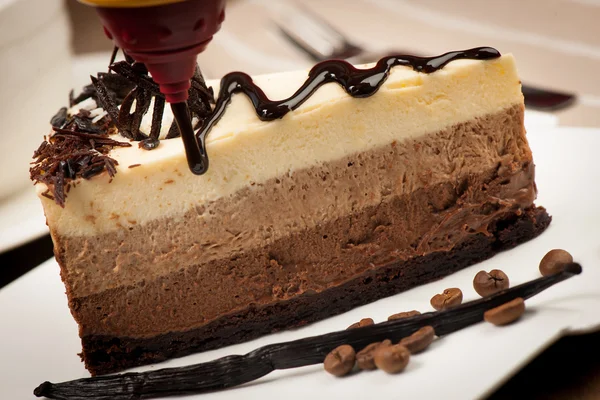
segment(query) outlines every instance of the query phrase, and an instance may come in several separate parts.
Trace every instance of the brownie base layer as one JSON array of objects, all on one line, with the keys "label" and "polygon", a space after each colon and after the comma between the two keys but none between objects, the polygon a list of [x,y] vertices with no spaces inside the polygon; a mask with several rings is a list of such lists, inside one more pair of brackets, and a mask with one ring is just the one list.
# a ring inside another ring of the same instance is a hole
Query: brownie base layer
[{"label": "brownie base layer", "polygon": [[238,313],[221,317],[200,328],[183,332],[173,332],[148,338],[113,337],[96,335],[82,337],[83,351],[81,355],[89,371],[94,375],[116,372],[128,368],[158,362],[171,358],[184,356],[195,352],[204,351],[253,339],[262,335],[289,328],[297,327],[341,313],[356,307],[440,278],[473,264],[489,258],[501,251],[512,248],[537,236],[544,231],[551,222],[551,218],[543,207],[536,207],[496,222],[488,228],[491,235],[475,234],[449,251],[436,252],[404,261],[388,264],[363,274],[343,284],[316,294],[305,294],[267,306],[250,308]]}]

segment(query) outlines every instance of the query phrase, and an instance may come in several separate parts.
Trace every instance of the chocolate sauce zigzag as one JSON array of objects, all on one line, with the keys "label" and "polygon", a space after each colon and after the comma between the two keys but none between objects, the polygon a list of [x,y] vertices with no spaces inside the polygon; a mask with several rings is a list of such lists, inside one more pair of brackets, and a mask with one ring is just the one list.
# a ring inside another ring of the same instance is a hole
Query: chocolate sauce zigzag
[{"label": "chocolate sauce zigzag", "polygon": [[[193,173],[200,175],[205,173],[208,168],[208,157],[206,153],[206,138],[212,129],[224,115],[233,95],[237,93],[243,93],[250,99],[259,119],[263,121],[271,121],[282,118],[288,113],[296,109],[301,105],[324,84],[334,82],[338,84],[351,96],[357,98],[368,97],[376,93],[388,77],[392,68],[396,66],[407,66],[418,72],[429,74],[441,69],[451,62],[460,59],[488,60],[497,58],[501,56],[498,50],[490,47],[479,47],[466,50],[449,52],[435,57],[423,57],[408,55],[388,56],[380,59],[373,68],[359,69],[346,61],[340,60],[327,60],[315,65],[310,71],[307,79],[301,87],[289,98],[281,100],[270,100],[261,88],[255,84],[250,76],[242,72],[232,72],[226,75],[221,79],[219,95],[214,109],[210,115],[204,119],[201,129],[196,134],[197,147],[193,145],[190,137],[184,139],[189,166]],[[178,121],[183,120],[185,113],[180,111]]]},{"label": "chocolate sauce zigzag", "polygon": [[163,369],[154,371],[80,379],[56,384],[44,382],[33,391],[36,396],[65,400],[101,400],[105,399],[122,400],[136,398],[153,398],[195,393],[197,394],[234,387],[254,380],[266,375],[275,370],[294,368],[322,363],[327,354],[339,345],[348,344],[358,351],[371,343],[388,339],[395,342],[410,335],[424,326],[432,326],[438,336],[446,335],[482,321],[484,312],[518,298],[527,299],[558,283],[582,272],[581,266],[577,263],[566,264],[562,272],[533,280],[484,298],[469,302],[447,310],[427,313],[403,319],[389,321],[356,329],[340,331],[293,341],[263,346],[245,355],[232,355],[208,362],[184,367]]},{"label": "chocolate sauce zigzag", "polygon": [[[352,97],[361,98],[375,94],[388,77],[392,68],[396,66],[408,66],[418,72],[433,73],[455,60],[463,59],[486,60],[500,57],[500,53],[492,47],[480,47],[467,50],[450,52],[434,57],[423,57],[408,55],[390,56],[380,59],[373,68],[359,69],[342,60],[330,60],[319,63],[312,68],[305,83],[289,98],[281,100],[270,100],[259,86],[255,85],[251,77],[242,72],[231,72],[221,79],[219,95],[213,110],[211,105],[214,101],[212,89],[207,87],[198,66],[191,80],[190,97],[187,103],[172,105],[175,120],[170,127],[167,138],[173,138],[180,135],[180,130],[184,131],[182,137],[190,170],[200,176],[208,170],[209,159],[206,150],[206,139],[212,128],[223,117],[234,93],[244,93],[251,101],[260,120],[267,121],[283,118],[287,113],[296,109],[306,101],[318,88],[327,83],[336,82]],[[108,73],[99,73],[78,97],[70,96],[70,106],[89,98],[95,98],[108,113],[111,121],[126,138],[140,142],[141,147],[149,150],[158,147],[158,133],[161,128],[161,118],[165,103],[157,85],[147,73],[145,67],[126,56],[126,61],[113,62],[118,49],[114,49]],[[141,132],[140,127],[143,115],[147,112],[152,96],[156,102],[153,112],[151,132]],[[196,117],[199,121],[192,129],[190,117]],[[143,106],[132,107],[134,100]],[[200,129],[195,135],[193,129]],[[121,110],[116,109],[120,103]]]}]

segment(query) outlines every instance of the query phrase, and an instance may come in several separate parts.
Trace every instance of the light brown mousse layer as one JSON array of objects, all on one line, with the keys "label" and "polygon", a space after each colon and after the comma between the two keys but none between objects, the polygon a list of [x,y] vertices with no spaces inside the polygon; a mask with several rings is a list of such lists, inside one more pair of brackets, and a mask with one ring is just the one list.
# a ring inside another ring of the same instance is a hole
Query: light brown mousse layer
[{"label": "light brown mousse layer", "polygon": [[[488,234],[490,224],[509,215],[519,215],[535,198],[534,167],[523,127],[523,107],[518,105],[499,113],[461,124],[446,130],[360,154],[282,177],[214,203],[208,211],[216,216],[209,221],[195,217],[207,210],[196,210],[177,222],[163,219],[144,226],[136,226],[126,232],[94,237],[62,237],[54,234],[56,256],[60,264],[72,311],[80,326],[80,335],[112,335],[124,337],[147,337],[166,332],[193,329],[224,315],[248,308],[271,304],[303,294],[318,293],[341,284],[379,266],[452,248],[479,233]],[[310,229],[297,229],[309,225]]]}]

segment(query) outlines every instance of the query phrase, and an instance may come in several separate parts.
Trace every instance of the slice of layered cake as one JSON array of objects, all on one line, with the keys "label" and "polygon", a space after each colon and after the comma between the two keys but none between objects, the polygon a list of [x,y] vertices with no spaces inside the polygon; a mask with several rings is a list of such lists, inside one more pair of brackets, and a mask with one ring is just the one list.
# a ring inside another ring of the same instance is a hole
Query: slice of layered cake
[{"label": "slice of layered cake", "polygon": [[[544,209],[533,206],[536,193],[532,155],[525,136],[523,96],[513,57],[486,50],[486,57],[445,56],[429,59],[400,58],[383,60],[366,73],[335,61],[327,73],[322,64],[307,77],[307,71],[256,76],[249,97],[223,84],[215,106],[211,91],[198,76],[190,91],[190,106],[196,127],[204,132],[211,167],[199,177],[188,170],[183,144],[155,86],[139,65],[124,61],[114,64],[112,73],[102,75],[53,120],[54,130],[36,153],[32,172],[48,220],[73,316],[79,324],[85,365],[92,374],[100,374],[239,342],[278,330],[309,323],[444,276],[539,235],[551,221]],[[284,117],[270,121],[258,112],[262,95],[258,86],[270,100],[304,95],[303,102],[272,102]],[[335,81],[318,86],[335,74]],[[206,82],[217,90],[220,82]]]}]

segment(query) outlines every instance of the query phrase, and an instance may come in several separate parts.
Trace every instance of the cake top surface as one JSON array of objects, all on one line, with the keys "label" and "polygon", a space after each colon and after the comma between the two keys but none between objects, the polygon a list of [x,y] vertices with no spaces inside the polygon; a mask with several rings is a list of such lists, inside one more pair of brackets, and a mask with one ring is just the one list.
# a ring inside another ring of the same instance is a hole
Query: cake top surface
[{"label": "cake top surface", "polygon": [[[205,145],[211,158],[211,166],[205,175],[198,177],[189,172],[181,139],[160,140],[151,152],[142,148],[149,132],[159,139],[176,136],[173,132],[172,115],[167,107],[161,115],[156,106],[161,100],[159,96],[126,98],[142,85],[149,88],[147,77],[127,95],[126,89],[131,88],[120,79],[113,89],[113,96],[124,103],[116,113],[128,115],[130,121],[140,118],[139,129],[110,128],[111,113],[100,107],[94,96],[77,102],[65,113],[72,118],[83,112],[95,126],[106,125],[108,137],[90,143],[89,138],[77,138],[77,143],[87,142],[87,150],[104,159],[93,159],[91,176],[77,175],[73,181],[75,188],[63,178],[62,187],[68,196],[56,200],[56,184],[61,179],[39,179],[39,158],[34,166],[38,168],[38,192],[55,199],[42,199],[47,215],[58,214],[50,211],[63,205],[67,213],[85,213],[82,204],[89,203],[89,199],[122,198],[142,210],[145,204],[162,205],[160,212],[165,215],[232,194],[241,188],[264,182],[272,178],[373,148],[438,130],[480,116],[493,113],[523,101],[513,56],[506,55],[486,61],[470,60],[457,60],[428,75],[405,66],[393,67],[375,95],[365,98],[353,98],[337,83],[325,83],[296,109],[282,118],[268,122],[258,118],[255,107],[246,95],[234,95],[221,119],[211,128]],[[281,99],[292,95],[307,80],[307,70],[252,77],[254,81],[270,99]],[[214,106],[211,88],[218,89],[219,81],[197,81],[194,122],[198,131]],[[140,117],[125,113],[122,109],[137,110],[138,98],[144,109],[153,110]],[[151,218],[152,212],[134,210],[130,212],[137,215],[137,221]],[[74,230],[90,233],[102,228],[97,222],[94,227]],[[70,135],[64,133],[55,127],[54,139]],[[109,139],[115,141],[104,144],[96,154],[98,148],[90,148]],[[154,185],[139,185],[140,180],[153,181]],[[108,205],[108,199],[104,213],[116,207]],[[162,122],[159,130],[153,120]],[[82,123],[70,121],[79,127]]]}]

